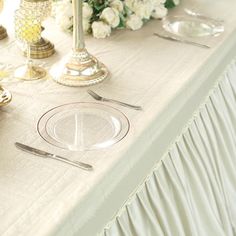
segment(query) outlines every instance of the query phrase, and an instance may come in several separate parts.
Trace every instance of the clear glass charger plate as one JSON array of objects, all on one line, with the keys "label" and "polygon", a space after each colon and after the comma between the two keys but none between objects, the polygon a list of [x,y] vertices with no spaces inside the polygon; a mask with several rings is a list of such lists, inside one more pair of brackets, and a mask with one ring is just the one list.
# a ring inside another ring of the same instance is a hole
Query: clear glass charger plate
[{"label": "clear glass charger plate", "polygon": [[163,27],[167,32],[183,37],[199,38],[203,37],[218,36],[223,32],[224,32],[224,26],[220,23],[215,21],[202,19],[197,17],[193,17],[187,16],[183,15],[185,16],[167,16],[163,21]]},{"label": "clear glass charger plate", "polygon": [[49,143],[57,147],[73,151],[79,151],[100,149],[109,147],[123,139],[128,133],[130,126],[128,118],[120,111],[110,106],[98,103],[87,103],[80,102],[76,103],[66,104],[54,108],[46,112],[39,120],[37,126],[38,132],[43,139]]}]

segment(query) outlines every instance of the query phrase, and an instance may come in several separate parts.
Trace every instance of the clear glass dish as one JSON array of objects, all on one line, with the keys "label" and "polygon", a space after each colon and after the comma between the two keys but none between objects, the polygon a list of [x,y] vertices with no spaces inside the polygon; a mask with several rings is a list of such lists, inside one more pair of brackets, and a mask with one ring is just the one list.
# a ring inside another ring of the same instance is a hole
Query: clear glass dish
[{"label": "clear glass dish", "polygon": [[39,120],[37,126],[38,132],[43,139],[49,143],[57,147],[73,151],[77,151],[92,150],[106,148],[122,140],[128,133],[130,126],[129,120],[127,118],[122,112],[110,106],[98,103],[87,103],[77,102],[56,107],[46,112]]},{"label": "clear glass dish", "polygon": [[217,36],[224,32],[224,27],[221,23],[214,21],[206,20],[195,17],[183,16],[167,16],[163,21],[163,28],[168,32],[182,37],[186,37],[197,38],[202,37]]}]

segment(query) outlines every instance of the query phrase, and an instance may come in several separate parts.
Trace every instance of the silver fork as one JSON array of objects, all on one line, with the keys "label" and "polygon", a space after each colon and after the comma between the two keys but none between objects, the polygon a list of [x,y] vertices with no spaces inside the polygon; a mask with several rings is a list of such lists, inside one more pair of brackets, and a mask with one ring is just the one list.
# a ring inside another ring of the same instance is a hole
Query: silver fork
[{"label": "silver fork", "polygon": [[133,105],[119,101],[117,100],[105,98],[99,95],[93,91],[91,90],[87,90],[88,94],[92,96],[95,100],[107,102],[111,102],[114,103],[130,108],[137,110],[142,110],[142,107],[140,106]]}]

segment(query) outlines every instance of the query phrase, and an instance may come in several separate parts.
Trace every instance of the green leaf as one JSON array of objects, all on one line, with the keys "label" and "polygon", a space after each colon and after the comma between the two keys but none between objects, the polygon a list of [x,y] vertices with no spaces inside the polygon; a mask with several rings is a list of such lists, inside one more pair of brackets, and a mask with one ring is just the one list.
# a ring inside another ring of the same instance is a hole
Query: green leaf
[{"label": "green leaf", "polygon": [[120,22],[118,26],[116,27],[119,28],[125,28],[126,23],[126,19],[120,12],[119,16],[120,18]]},{"label": "green leaf", "polygon": [[173,1],[174,0],[167,0],[165,3],[165,7],[167,8],[171,8],[175,7],[175,5]]},{"label": "green leaf", "polygon": [[100,11],[106,7],[103,5],[94,5],[94,8],[98,11]]}]

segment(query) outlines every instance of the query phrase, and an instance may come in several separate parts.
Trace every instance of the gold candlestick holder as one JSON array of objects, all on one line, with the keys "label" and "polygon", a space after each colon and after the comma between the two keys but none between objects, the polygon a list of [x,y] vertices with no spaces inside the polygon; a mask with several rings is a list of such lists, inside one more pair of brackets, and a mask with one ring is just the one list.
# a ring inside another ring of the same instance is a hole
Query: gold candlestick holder
[{"label": "gold candlestick holder", "polygon": [[[35,11],[36,14],[40,16],[41,22],[47,18],[50,15],[51,11],[52,4],[52,0],[21,0],[20,8],[25,9],[29,9],[33,11]],[[30,48],[31,58],[36,59],[40,59],[49,57],[55,53],[55,49],[54,46],[50,41],[46,39],[41,36],[39,40],[37,42],[33,43],[30,44]],[[24,55],[27,56],[27,50],[25,50],[22,44],[18,42],[19,47],[20,47],[23,52]],[[42,27],[42,32],[44,29],[44,27]]]},{"label": "gold candlestick holder", "polygon": [[102,81],[107,78],[109,73],[107,68],[87,51],[85,47],[84,38],[83,33],[82,0],[72,0],[73,8],[73,46],[72,53],[66,58],[62,59],[62,61],[52,67],[50,73],[54,80],[59,83],[68,86],[88,86]]},{"label": "gold candlestick holder", "polygon": [[[7,32],[5,28],[1,25],[0,26],[0,40],[6,38],[7,36]],[[4,1],[2,0],[0,0],[0,14],[2,12],[4,4]]]}]

